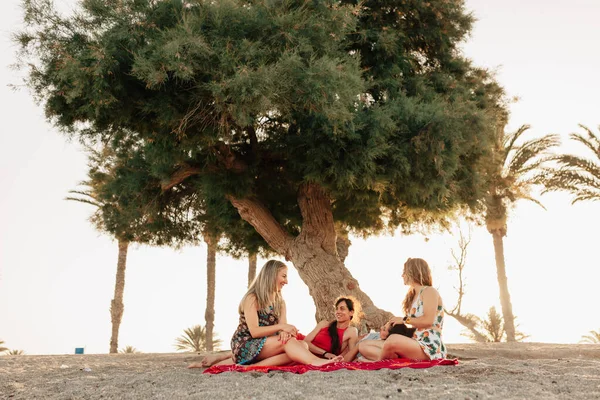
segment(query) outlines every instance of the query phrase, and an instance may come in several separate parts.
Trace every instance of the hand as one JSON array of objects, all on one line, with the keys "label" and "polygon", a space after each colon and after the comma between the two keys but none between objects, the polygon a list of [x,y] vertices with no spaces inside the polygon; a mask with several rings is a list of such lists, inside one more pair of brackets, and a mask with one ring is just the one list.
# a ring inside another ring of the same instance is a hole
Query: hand
[{"label": "hand", "polygon": [[296,336],[298,331],[296,327],[290,324],[281,324],[281,331],[285,332],[294,337]]},{"label": "hand", "polygon": [[278,340],[282,342],[284,344],[286,344],[292,336],[288,333],[284,331],[280,331],[279,334],[279,338]]},{"label": "hand", "polygon": [[393,326],[397,324],[404,324],[404,322],[403,318],[399,317],[393,317],[387,322],[390,323],[390,326]]},{"label": "hand", "polygon": [[327,359],[332,359],[336,357],[336,355],[332,353],[328,352],[324,354],[323,357]]}]

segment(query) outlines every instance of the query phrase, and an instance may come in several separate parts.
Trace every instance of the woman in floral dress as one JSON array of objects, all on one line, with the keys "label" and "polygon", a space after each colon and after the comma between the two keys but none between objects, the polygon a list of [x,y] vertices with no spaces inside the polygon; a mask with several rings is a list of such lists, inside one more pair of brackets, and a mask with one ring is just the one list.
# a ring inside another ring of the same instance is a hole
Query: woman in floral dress
[{"label": "woman in floral dress", "polygon": [[411,339],[401,335],[392,335],[383,342],[379,341],[366,341],[359,343],[359,351],[363,354],[367,354],[374,349],[381,349],[376,359],[405,358],[419,360],[442,359],[446,357],[446,348],[442,340],[442,331],[444,315],[442,299],[436,289],[432,287],[432,280],[431,271],[426,261],[419,258],[409,258],[404,265],[403,277],[405,285],[409,285],[409,290],[403,302],[404,317],[394,317],[390,320],[390,324],[407,324],[417,329]]},{"label": "woman in floral dress", "polygon": [[309,351],[306,343],[296,338],[298,332],[296,327],[287,323],[286,307],[280,291],[287,282],[288,267],[283,263],[275,260],[270,260],[265,264],[241,301],[239,308],[240,317],[239,324],[231,340],[231,344],[233,363],[245,365],[253,364],[260,365],[284,365],[293,361],[304,364],[321,365],[341,361],[341,356],[330,359],[324,359],[317,357]]}]

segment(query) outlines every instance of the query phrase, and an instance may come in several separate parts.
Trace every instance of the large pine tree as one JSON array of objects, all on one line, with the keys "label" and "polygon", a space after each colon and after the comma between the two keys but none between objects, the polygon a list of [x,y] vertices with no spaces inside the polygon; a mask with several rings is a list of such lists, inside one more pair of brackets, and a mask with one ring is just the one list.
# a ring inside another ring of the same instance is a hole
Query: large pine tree
[{"label": "large pine tree", "polygon": [[115,132],[135,132],[143,142],[133,150],[140,151],[166,196],[198,196],[219,211],[221,229],[242,249],[259,234],[263,244],[292,262],[311,291],[319,319],[327,318],[334,298],[342,293],[357,296],[363,304],[369,324],[378,324],[390,314],[377,308],[345,267],[337,249],[337,236],[351,232],[365,236],[387,229],[435,223],[460,206],[476,204],[481,197],[479,165],[493,135],[499,112],[504,113],[502,90],[486,72],[476,68],[461,56],[457,46],[470,31],[472,20],[462,0],[312,1],[192,1],[82,0],[80,10],[70,17],[57,14],[49,0],[24,0],[26,28],[16,36],[21,46],[22,65],[28,68],[28,84],[43,103],[48,117],[58,126],[82,139],[104,140]]}]

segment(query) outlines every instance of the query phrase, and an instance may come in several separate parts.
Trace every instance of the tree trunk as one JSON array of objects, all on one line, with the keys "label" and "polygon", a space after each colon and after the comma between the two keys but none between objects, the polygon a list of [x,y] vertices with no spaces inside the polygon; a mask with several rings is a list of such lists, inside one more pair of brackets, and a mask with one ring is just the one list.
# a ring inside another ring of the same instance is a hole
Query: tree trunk
[{"label": "tree trunk", "polygon": [[301,278],[307,286],[315,304],[317,320],[333,318],[332,306],[337,296],[344,295],[352,295],[361,302],[365,316],[366,325],[371,328],[378,327],[388,320],[393,314],[376,307],[368,296],[361,290],[357,281],[353,277],[340,259],[337,249],[337,236],[335,231],[330,197],[318,184],[306,183],[300,186],[298,193],[298,201],[303,219],[301,232],[296,238],[289,234],[275,219],[266,207],[257,200],[249,198],[239,199],[232,196],[228,197],[243,219],[250,223],[275,251],[293,263]]},{"label": "tree trunk", "polygon": [[248,259],[249,263],[248,276],[248,288],[250,285],[254,280],[256,276],[257,260],[257,254],[255,253],[251,253],[253,254],[250,254]]},{"label": "tree trunk", "polygon": [[114,297],[111,301],[110,313],[111,313],[112,330],[110,342],[110,353],[118,353],[118,335],[124,309],[123,300],[125,280],[125,274],[128,248],[129,242],[124,240],[118,240],[118,257],[117,270],[115,284]]},{"label": "tree trunk", "polygon": [[216,251],[218,239],[214,234],[206,233],[204,235],[204,239],[207,245],[207,293],[205,317],[205,341],[207,351],[213,351],[213,337],[215,308],[215,295],[216,273]]},{"label": "tree trunk", "polygon": [[491,231],[493,238],[497,275],[499,286],[500,298],[503,316],[505,332],[506,332],[508,342],[516,342],[515,333],[514,318],[507,280],[505,265],[503,243],[503,231],[499,229],[495,229]]}]

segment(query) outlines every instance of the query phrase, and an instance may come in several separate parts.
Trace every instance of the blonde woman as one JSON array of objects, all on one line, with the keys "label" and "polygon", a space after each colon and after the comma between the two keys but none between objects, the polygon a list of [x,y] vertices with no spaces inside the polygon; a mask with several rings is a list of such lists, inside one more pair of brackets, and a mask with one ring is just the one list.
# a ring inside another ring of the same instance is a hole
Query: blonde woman
[{"label": "blonde woman", "polygon": [[286,306],[281,294],[281,290],[288,282],[287,278],[288,268],[284,263],[276,260],[270,260],[263,267],[243,298],[238,309],[240,315],[239,324],[231,340],[231,353],[205,359],[200,363],[190,365],[189,368],[208,366],[219,360],[219,364],[262,365],[286,365],[293,361],[303,364],[322,365],[343,360],[339,355],[331,359],[323,359],[316,356],[308,350],[308,345],[303,341],[295,339],[298,332],[295,326],[287,323]]},{"label": "blonde woman", "polygon": [[404,265],[403,275],[404,284],[409,286],[409,290],[403,302],[404,317],[394,317],[390,319],[391,325],[400,324],[410,325],[416,329],[412,338],[400,335],[390,335],[384,342],[378,341],[366,341],[359,343],[359,351],[368,358],[377,360],[395,358],[407,358],[417,360],[442,359],[446,357],[446,348],[442,340],[442,331],[444,315],[442,299],[436,289],[432,287],[432,277],[430,268],[425,260],[418,258],[409,258]]}]

